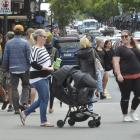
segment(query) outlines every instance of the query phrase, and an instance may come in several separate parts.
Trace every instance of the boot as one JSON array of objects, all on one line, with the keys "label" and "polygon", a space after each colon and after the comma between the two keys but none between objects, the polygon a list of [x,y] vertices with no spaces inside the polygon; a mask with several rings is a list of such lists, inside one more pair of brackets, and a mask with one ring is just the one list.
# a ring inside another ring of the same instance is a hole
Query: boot
[{"label": "boot", "polygon": [[102,92],[100,92],[100,99],[103,100],[101,99],[106,99],[106,96],[102,94],[104,93]]}]

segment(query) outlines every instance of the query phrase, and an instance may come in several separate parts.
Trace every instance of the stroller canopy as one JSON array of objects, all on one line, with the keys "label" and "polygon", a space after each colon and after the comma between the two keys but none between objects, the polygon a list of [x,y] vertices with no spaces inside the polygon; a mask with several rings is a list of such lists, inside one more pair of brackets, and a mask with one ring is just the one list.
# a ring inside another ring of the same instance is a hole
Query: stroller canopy
[{"label": "stroller canopy", "polygon": [[96,85],[96,80],[94,80],[92,76],[90,74],[82,72],[83,71],[79,70],[79,66],[64,66],[60,68],[60,69],[53,73],[53,75],[57,81],[58,83],[56,84],[61,85],[63,85],[66,80],[68,77],[72,77],[73,80],[77,87],[83,87],[96,88],[97,84]]}]

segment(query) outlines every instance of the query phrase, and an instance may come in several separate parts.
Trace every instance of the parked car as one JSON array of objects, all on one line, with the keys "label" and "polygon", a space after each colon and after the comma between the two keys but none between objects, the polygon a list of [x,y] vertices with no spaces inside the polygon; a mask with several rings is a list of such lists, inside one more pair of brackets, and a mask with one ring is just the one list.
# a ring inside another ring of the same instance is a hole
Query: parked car
[{"label": "parked car", "polygon": [[104,35],[99,31],[97,30],[90,30],[89,33],[90,35],[96,37]]},{"label": "parked car", "polygon": [[76,65],[76,56],[75,56],[77,51],[80,47],[80,41],[78,37],[60,37],[57,41],[58,44],[56,45],[59,45],[60,49],[60,57],[62,60],[61,66],[66,65]]},{"label": "parked car", "polygon": [[140,31],[137,31],[133,33],[133,36],[134,40],[138,41],[139,43],[140,41]]}]

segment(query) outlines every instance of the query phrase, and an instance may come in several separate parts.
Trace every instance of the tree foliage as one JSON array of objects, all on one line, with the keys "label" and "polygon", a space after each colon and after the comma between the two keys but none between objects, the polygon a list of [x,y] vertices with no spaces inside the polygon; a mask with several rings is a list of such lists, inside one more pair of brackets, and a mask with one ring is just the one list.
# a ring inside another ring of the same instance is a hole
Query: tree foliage
[{"label": "tree foliage", "polygon": [[121,3],[124,12],[129,11],[131,7],[132,8],[134,7],[138,12],[140,9],[140,0],[48,0],[46,1],[51,3],[51,9],[53,14],[53,18],[57,21],[58,21],[60,28],[62,28],[69,23],[72,19],[80,17],[80,15],[84,15],[86,17],[91,16],[96,18],[99,20],[106,20],[112,16],[119,15],[118,3]]},{"label": "tree foliage", "polygon": [[51,12],[52,10],[54,20],[59,21],[59,25],[61,29],[66,25],[73,19],[75,14],[78,9],[76,5],[78,4],[77,1],[78,0],[67,0],[69,1],[65,0],[51,0]]}]

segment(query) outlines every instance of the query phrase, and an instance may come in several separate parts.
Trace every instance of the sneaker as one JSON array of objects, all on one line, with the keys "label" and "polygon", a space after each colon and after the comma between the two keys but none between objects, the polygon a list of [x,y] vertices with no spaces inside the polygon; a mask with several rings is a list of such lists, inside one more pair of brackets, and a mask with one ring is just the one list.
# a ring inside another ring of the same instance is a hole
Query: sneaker
[{"label": "sneaker", "polygon": [[93,111],[93,105],[88,105],[88,111],[92,113]]},{"label": "sneaker", "polygon": [[12,105],[9,105],[7,111],[8,112],[12,112],[14,109]]},{"label": "sneaker", "polygon": [[128,115],[124,115],[123,118],[123,122],[133,122],[132,118]]},{"label": "sneaker", "polygon": [[23,125],[25,125],[26,116],[23,110],[22,112],[20,109],[19,113],[20,115],[20,119]]},{"label": "sneaker", "polygon": [[46,123],[43,123],[39,126],[44,127],[54,127],[54,125],[48,122],[44,122]]},{"label": "sneaker", "polygon": [[21,105],[20,103],[19,107],[21,111],[23,111],[27,109],[27,105]]},{"label": "sneaker", "polygon": [[53,109],[49,109],[49,113],[53,113],[55,111]]},{"label": "sneaker", "polygon": [[101,95],[100,98],[101,100],[106,99],[106,96],[105,95]]},{"label": "sneaker", "polygon": [[2,106],[1,109],[4,110],[5,110],[9,102],[10,101],[4,101]]},{"label": "sneaker", "polygon": [[135,112],[131,113],[130,111],[130,116],[133,120],[134,121],[139,121],[138,113],[137,115]]},{"label": "sneaker", "polygon": [[16,114],[14,115],[20,114],[19,111],[20,110],[15,110],[14,114]]}]

